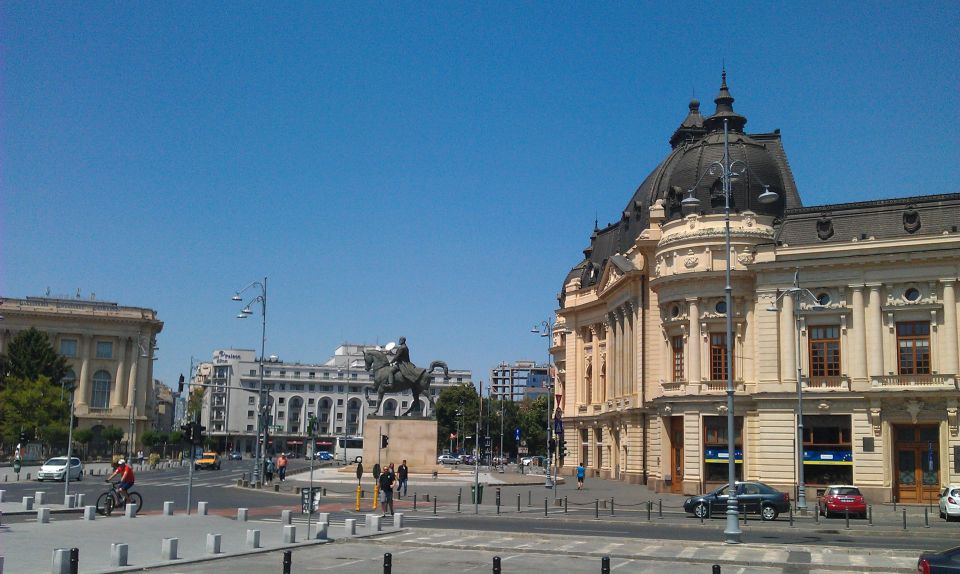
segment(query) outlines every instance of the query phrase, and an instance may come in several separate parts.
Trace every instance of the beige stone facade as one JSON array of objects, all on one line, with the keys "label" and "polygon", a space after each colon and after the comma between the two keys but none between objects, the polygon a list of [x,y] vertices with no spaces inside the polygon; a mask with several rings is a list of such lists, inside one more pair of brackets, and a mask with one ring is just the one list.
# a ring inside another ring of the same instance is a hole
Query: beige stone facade
[{"label": "beige stone facade", "polygon": [[[712,154],[709,121],[688,121],[679,129],[696,128],[691,138],[675,137],[673,153],[641,187],[617,224],[595,230],[583,263],[574,268],[563,287],[554,340],[567,449],[563,472],[570,472],[582,460],[594,474],[647,485],[658,490],[690,494],[704,492],[727,480],[725,267],[730,258],[738,477],[761,481],[795,494],[797,479],[797,366],[803,391],[804,467],[809,498],[826,484],[853,482],[873,501],[927,501],[944,484],[960,482],[960,433],[958,429],[958,278],[960,274],[960,194],[802,208],[791,192],[792,180],[786,160],[763,145],[775,177],[772,188],[787,200],[772,212],[750,206],[760,189],[745,185],[730,220],[731,250],[726,251],[723,209],[681,211],[674,192],[695,186],[709,161],[702,161],[700,173],[671,168],[687,153]],[[744,147],[763,139],[740,132],[731,135]],[[797,275],[808,296],[786,293]],[[723,84],[717,110],[733,103]],[[765,159],[753,157],[752,169]]]},{"label": "beige stone facade", "polygon": [[[28,297],[24,299],[2,298],[3,320],[0,324],[0,350],[5,353],[10,340],[19,332],[33,327],[47,334],[55,350],[66,357],[70,368],[66,379],[76,380],[75,413],[79,428],[92,428],[95,432],[107,426],[116,426],[129,435],[131,416],[134,423],[134,442],[143,431],[152,428],[153,402],[153,359],[157,335],[163,327],[154,310],[135,307],[125,307],[106,301],[41,297]],[[91,452],[102,450],[96,438],[91,445]]]}]

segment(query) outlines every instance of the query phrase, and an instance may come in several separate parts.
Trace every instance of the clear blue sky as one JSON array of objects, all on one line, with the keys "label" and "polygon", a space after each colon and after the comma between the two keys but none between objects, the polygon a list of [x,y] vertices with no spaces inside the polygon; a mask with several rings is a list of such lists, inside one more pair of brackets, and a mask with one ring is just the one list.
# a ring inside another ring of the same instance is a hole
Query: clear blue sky
[{"label": "clear blue sky", "polygon": [[551,315],[562,280],[588,243],[595,215],[602,225],[617,218],[635,188],[668,152],[668,137],[684,117],[693,93],[711,114],[724,60],[737,111],[749,117],[748,131],[780,130],[805,204],[958,191],[960,82],[957,2],[797,3],[424,3],[4,2],[0,7],[0,296],[76,293],[157,310],[164,323],[155,375],[169,384],[189,368],[190,355],[206,358],[215,347],[259,348],[259,319],[236,320],[232,293],[257,278],[269,275],[268,352],[289,361],[323,361],[340,341],[385,343],[406,334],[416,364],[439,359],[487,381],[489,369],[501,360],[545,359],[546,343],[528,330]]}]

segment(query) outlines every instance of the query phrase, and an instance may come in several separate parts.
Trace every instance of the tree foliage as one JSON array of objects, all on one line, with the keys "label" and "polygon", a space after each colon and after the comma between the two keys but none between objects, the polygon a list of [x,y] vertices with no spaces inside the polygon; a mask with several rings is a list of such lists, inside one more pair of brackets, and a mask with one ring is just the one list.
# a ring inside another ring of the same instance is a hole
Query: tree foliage
[{"label": "tree foliage", "polygon": [[112,425],[104,428],[101,432],[101,436],[107,443],[111,445],[112,452],[116,452],[118,450],[120,441],[124,438],[124,430]]},{"label": "tree foliage", "polygon": [[6,383],[0,391],[0,440],[6,444],[15,444],[21,431],[26,432],[28,440],[39,442],[51,448],[61,447],[65,450],[69,416],[69,399],[60,399],[60,388],[50,384],[50,380],[44,375],[34,380],[11,376],[6,378]]},{"label": "tree foliage", "polygon": [[479,398],[476,388],[469,384],[460,384],[443,389],[436,401],[436,410],[438,425],[438,444],[442,450],[448,447],[450,434],[460,432],[464,435],[473,435],[478,416]]},{"label": "tree foliage", "polygon": [[57,353],[52,346],[46,333],[32,327],[19,333],[11,340],[6,354],[0,357],[0,386],[4,386],[9,378],[17,378],[30,381],[37,381],[43,376],[50,385],[58,386],[68,371],[69,367],[65,358]]},{"label": "tree foliage", "polygon": [[188,418],[192,420],[199,420],[202,411],[205,392],[205,387],[198,386],[191,389],[188,397],[186,410],[188,415]]}]

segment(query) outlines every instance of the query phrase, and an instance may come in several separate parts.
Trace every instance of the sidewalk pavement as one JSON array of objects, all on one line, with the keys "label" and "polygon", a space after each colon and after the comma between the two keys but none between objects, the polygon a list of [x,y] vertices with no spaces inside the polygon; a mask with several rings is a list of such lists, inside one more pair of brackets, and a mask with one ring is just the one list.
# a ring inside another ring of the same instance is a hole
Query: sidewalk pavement
[{"label": "sidewalk pavement", "polygon": [[[306,525],[296,522],[296,543],[284,542],[284,523],[275,519],[242,521],[215,515],[140,516],[131,518],[116,516],[98,517],[95,521],[63,520],[43,524],[32,522],[0,526],[4,572],[8,574],[50,572],[55,548],[79,548],[79,571],[85,573],[129,571],[171,563],[161,557],[161,547],[163,538],[178,538],[178,566],[187,563],[231,556],[244,556],[254,553],[326,542],[316,539],[317,531],[315,523],[311,530],[314,540],[307,539]],[[111,565],[111,543],[128,544],[128,569]],[[221,534],[220,553],[213,555],[207,552],[207,534]],[[255,550],[247,546],[247,531],[260,530],[260,549]],[[342,523],[330,526],[327,533],[328,539],[344,538],[346,534]],[[383,532],[397,531],[388,517],[382,524]],[[368,534],[362,518],[357,523],[357,534]]]}]

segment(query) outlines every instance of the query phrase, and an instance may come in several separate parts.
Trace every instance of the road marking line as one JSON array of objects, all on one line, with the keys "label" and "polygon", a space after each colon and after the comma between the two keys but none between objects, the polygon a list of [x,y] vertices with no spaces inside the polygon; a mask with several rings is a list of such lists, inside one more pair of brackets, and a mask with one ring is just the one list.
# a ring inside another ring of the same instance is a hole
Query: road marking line
[{"label": "road marking line", "polygon": [[611,571],[619,568],[628,564],[630,564],[634,561],[629,559],[625,561],[610,567]]},{"label": "road marking line", "polygon": [[[594,533],[605,534],[626,534],[626,531],[610,530],[601,530],[581,529],[577,529],[576,533],[590,532]],[[532,528],[531,530],[541,531],[545,532],[564,533],[570,534],[570,530],[565,530],[558,528]]]}]

